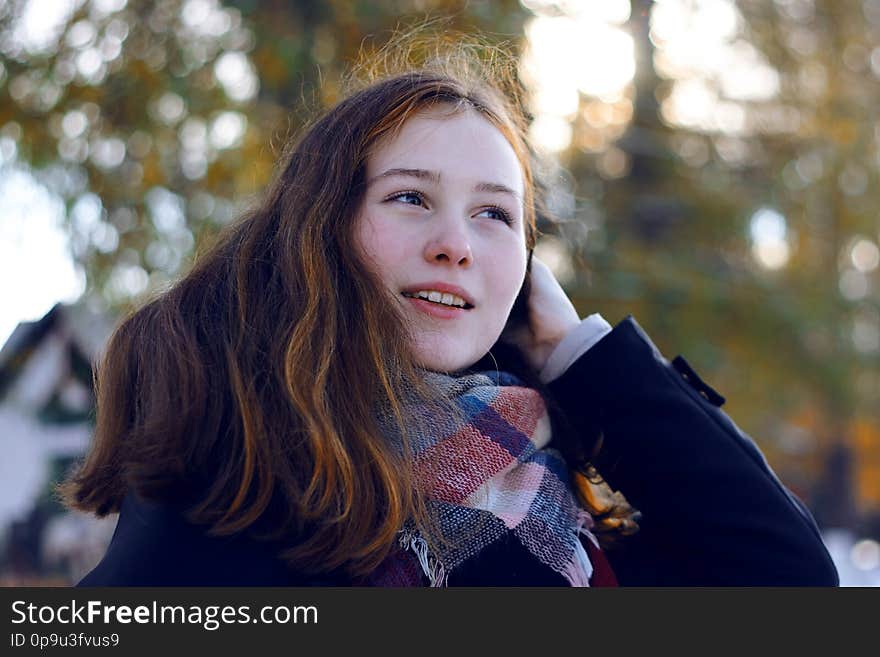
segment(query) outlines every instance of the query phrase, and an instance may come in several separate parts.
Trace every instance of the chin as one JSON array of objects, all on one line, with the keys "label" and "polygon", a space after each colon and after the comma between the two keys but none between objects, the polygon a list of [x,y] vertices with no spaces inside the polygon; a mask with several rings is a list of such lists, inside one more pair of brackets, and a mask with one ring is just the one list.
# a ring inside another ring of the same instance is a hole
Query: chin
[{"label": "chin", "polygon": [[464,360],[460,359],[452,360],[429,358],[424,359],[418,359],[419,365],[423,368],[431,371],[452,374],[462,371],[466,369],[480,359],[470,359]]},{"label": "chin", "polygon": [[[436,372],[455,373],[466,369],[480,360],[487,350],[473,350],[473,345],[465,354],[459,345],[434,343],[419,345],[416,351],[416,360],[422,368]],[[446,357],[445,354],[457,354],[457,357]]]}]

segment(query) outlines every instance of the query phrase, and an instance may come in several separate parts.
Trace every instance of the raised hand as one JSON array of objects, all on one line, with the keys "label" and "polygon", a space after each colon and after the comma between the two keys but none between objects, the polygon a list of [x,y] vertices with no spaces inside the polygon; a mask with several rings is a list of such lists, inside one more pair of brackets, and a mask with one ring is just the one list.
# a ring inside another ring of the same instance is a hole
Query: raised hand
[{"label": "raised hand", "polygon": [[531,287],[528,299],[528,325],[511,325],[501,336],[504,341],[512,344],[521,350],[527,361],[536,372],[541,372],[550,355],[565,335],[580,323],[580,318],[572,303],[548,266],[538,258],[533,256],[530,275],[531,279]]}]

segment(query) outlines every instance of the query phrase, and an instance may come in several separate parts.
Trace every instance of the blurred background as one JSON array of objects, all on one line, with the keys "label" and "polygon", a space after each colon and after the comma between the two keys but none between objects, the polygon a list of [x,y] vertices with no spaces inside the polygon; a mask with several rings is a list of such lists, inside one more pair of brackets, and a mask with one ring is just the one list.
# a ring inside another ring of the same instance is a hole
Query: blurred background
[{"label": "blurred background", "polygon": [[99,520],[63,511],[53,496],[53,485],[89,445],[93,414],[92,365],[119,315],[144,294],[166,285],[188,267],[200,243],[228,223],[265,185],[285,139],[317,109],[338,100],[343,76],[360,51],[379,48],[402,22],[448,16],[450,28],[479,33],[518,52],[520,75],[528,87],[532,138],[543,152],[553,221],[542,219],[538,254],[552,266],[583,316],[600,311],[613,325],[631,312],[669,359],[681,352],[707,382],[728,398],[724,409],[756,440],[779,475],[812,508],[846,586],[880,586],[880,248],[880,0],[467,0],[156,0],[0,0],[0,479],[0,584],[68,585],[97,563],[113,531],[115,518]]}]

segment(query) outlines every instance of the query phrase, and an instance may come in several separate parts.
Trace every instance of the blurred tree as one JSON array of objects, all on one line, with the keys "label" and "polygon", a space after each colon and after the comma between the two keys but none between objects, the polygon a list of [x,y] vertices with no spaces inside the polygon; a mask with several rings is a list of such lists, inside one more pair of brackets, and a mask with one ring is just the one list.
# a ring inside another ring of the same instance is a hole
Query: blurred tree
[{"label": "blurred tree", "polygon": [[[698,4],[674,0],[634,0],[629,21],[637,65],[631,89],[634,116],[621,137],[597,154],[574,149],[566,153],[573,169],[598,171],[602,179],[591,191],[601,199],[606,246],[592,254],[590,286],[581,287],[582,303],[609,312],[636,312],[662,343],[685,349],[699,370],[730,395],[730,412],[759,439],[788,481],[817,489],[817,511],[825,525],[850,526],[854,513],[854,479],[865,480],[859,469],[877,462],[878,440],[853,440],[853,428],[860,422],[878,426],[880,393],[880,318],[877,280],[880,126],[874,111],[880,89],[880,1],[838,3],[827,0],[707,0]],[[602,159],[617,148],[626,156],[628,176],[603,175]],[[861,485],[859,501],[876,509],[880,500]]]},{"label": "blurred tree", "polygon": [[516,1],[404,0],[381,2],[253,0],[6,0],[0,9],[0,139],[41,181],[64,200],[75,258],[86,269],[89,295],[117,309],[141,293],[171,280],[192,257],[196,245],[231,219],[268,180],[282,143],[320,108],[338,97],[342,76],[361,48],[380,47],[401,21],[447,16],[449,29],[479,30],[500,40],[521,35],[524,12]]},{"label": "blurred tree", "polygon": [[[877,286],[878,256],[878,225],[880,129],[874,109],[880,93],[880,1],[836,3],[829,0],[776,2],[772,11],[753,0],[741,0],[740,9],[748,21],[752,40],[781,74],[779,101],[798,109],[798,129],[794,138],[769,150],[764,172],[777,172],[775,182],[780,207],[797,228],[794,254],[784,277],[798,308],[798,340],[820,396],[817,400],[825,416],[827,435],[834,444],[831,454],[856,450],[849,458],[857,470],[875,463],[880,443],[855,439],[856,427],[870,419],[876,427],[880,397],[880,299]],[[830,490],[832,497],[847,498],[854,482],[846,481]],[[828,521],[845,527],[848,509],[829,513]],[[833,483],[840,475],[832,469],[825,478]],[[846,458],[832,458],[830,464],[847,462]],[[876,495],[861,499],[878,504]]]}]

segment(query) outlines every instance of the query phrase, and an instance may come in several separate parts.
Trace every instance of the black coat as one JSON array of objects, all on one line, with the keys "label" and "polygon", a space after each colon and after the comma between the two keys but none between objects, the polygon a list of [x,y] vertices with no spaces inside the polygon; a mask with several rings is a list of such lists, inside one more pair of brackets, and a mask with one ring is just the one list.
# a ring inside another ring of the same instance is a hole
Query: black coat
[{"label": "black coat", "polygon": [[[700,380],[681,356],[668,363],[633,318],[628,316],[548,387],[573,426],[599,426],[605,438],[595,466],[613,488],[621,490],[641,513],[640,532],[606,553],[621,586],[673,586],[838,585],[837,573],[809,510],[776,477],[754,443],[719,409],[725,400]],[[327,586],[352,584],[343,573],[308,578],[287,568],[276,555],[278,546],[256,541],[244,535],[218,539],[185,522],[172,505],[149,504],[129,493],[122,506],[115,533],[103,561],[80,582],[81,586],[145,585],[156,586],[182,585]],[[449,585],[487,586],[566,585],[561,576],[534,560],[516,540],[493,545],[449,575]]]}]

